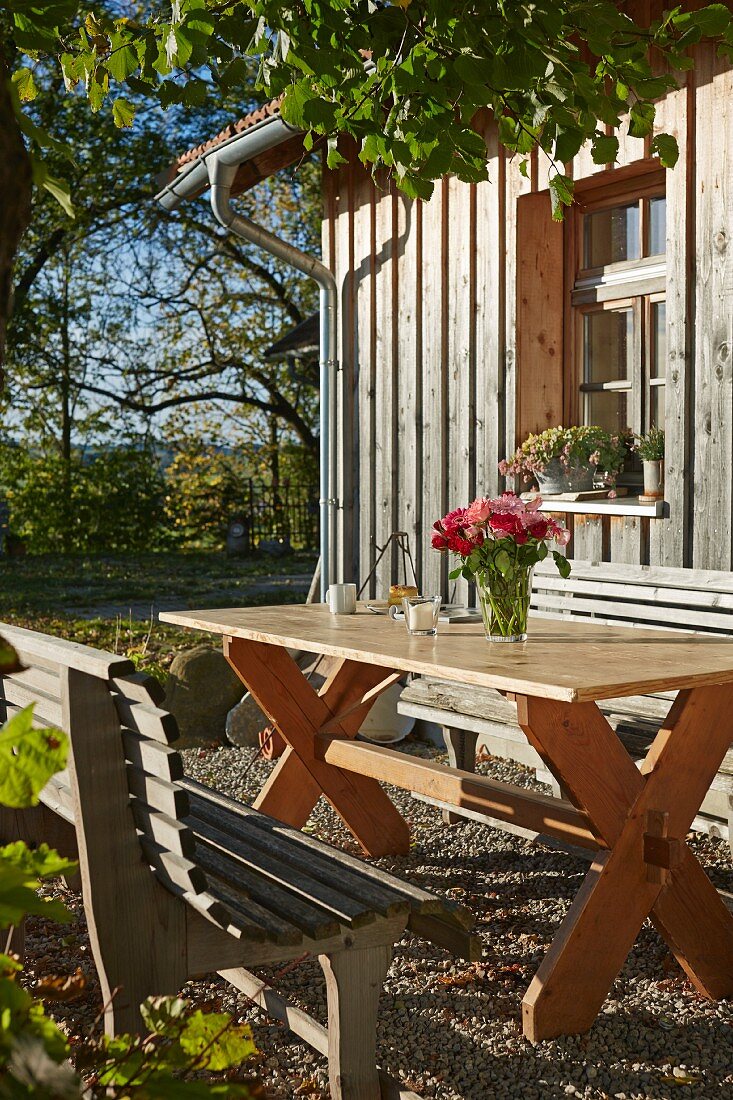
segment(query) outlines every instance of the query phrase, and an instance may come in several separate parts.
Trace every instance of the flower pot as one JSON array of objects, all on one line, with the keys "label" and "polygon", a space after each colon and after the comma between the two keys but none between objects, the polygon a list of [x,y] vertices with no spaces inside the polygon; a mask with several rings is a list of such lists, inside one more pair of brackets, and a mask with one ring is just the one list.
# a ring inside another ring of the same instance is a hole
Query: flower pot
[{"label": "flower pot", "polygon": [[664,460],[649,460],[645,459],[643,462],[643,468],[644,496],[653,499],[662,499],[664,495]]},{"label": "flower pot", "polygon": [[559,458],[553,458],[545,467],[544,471],[535,473],[541,493],[547,495],[586,491],[592,490],[596,467],[592,465],[584,465],[571,467],[566,469]]},{"label": "flower pot", "polygon": [[480,609],[482,614],[485,636],[490,642],[524,642],[527,637],[527,624],[534,567],[518,566],[503,574],[497,569],[487,569],[476,573],[475,578]]},{"label": "flower pot", "polygon": [[566,473],[559,459],[554,457],[545,467],[542,472],[537,471],[535,474],[541,494],[558,494],[567,491]]},{"label": "flower pot", "polygon": [[568,491],[575,492],[593,491],[594,480],[596,469],[596,465],[570,467],[567,472]]}]

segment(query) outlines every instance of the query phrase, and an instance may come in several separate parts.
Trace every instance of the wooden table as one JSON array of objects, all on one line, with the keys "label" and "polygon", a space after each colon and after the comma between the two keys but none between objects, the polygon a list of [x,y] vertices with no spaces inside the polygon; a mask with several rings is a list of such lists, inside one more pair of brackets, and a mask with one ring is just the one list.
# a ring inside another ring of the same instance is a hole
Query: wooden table
[{"label": "wooden table", "polygon": [[[433,638],[409,638],[403,625],[360,609],[355,616],[332,617],[322,605],[162,613],[161,620],[223,635],[225,656],[288,745],[254,806],[300,829],[323,793],[370,856],[409,850],[409,828],[377,780],[596,850],[592,866],[523,1000],[523,1031],[533,1041],[590,1028],[645,919],[649,916],[697,990],[712,999],[733,995],[733,919],[684,839],[733,737],[733,644],[713,637],[539,619],[531,622],[529,641],[523,645],[488,645],[479,627],[449,625]],[[517,701],[519,724],[571,800],[562,801],[353,739],[376,697],[406,671],[497,689]],[[679,688],[679,694],[639,771],[596,705],[596,700]],[[336,669],[316,693],[284,647],[337,656]]]}]

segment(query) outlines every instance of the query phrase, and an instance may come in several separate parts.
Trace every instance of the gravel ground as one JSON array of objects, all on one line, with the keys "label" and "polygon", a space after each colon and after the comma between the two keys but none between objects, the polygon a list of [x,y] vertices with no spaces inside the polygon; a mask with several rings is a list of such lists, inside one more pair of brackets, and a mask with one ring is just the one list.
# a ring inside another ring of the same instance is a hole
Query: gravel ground
[{"label": "gravel ground", "polygon": [[[390,788],[390,793],[412,827],[415,842],[409,856],[381,859],[380,864],[420,885],[465,903],[473,910],[485,950],[481,963],[468,965],[407,934],[398,945],[381,1002],[377,1049],[380,1065],[428,1100],[490,1100],[567,1097],[664,1100],[674,1097],[733,1098],[733,1005],[708,1003],[694,992],[652,926],[646,924],[595,1025],[587,1035],[530,1045],[520,1032],[520,999],[583,878],[586,862],[472,822],[446,828],[437,810]],[[219,978],[190,983],[185,993],[198,1003],[229,1010],[251,1022],[261,1055],[255,1067],[272,1098],[304,1097],[319,1100],[328,1096],[325,1061],[278,1024],[270,1022]],[[36,920],[29,928],[29,977],[81,968],[90,977],[86,997],[53,1010],[73,1038],[87,1032],[99,1008],[99,994],[78,896],[54,887],[72,906],[79,920],[59,937],[59,929]],[[245,776],[251,751],[214,747],[184,752],[188,773],[239,798],[251,799],[273,766],[257,759]],[[325,1020],[323,984],[318,964],[307,960],[277,979],[277,987],[320,1019]],[[733,875],[728,845],[699,837],[692,845],[718,888],[732,889]],[[307,828],[321,838],[354,851],[354,842],[322,799]],[[479,770],[496,778],[542,789],[529,771],[496,759],[479,764]],[[424,755],[438,755],[421,743],[407,742],[406,750]]]}]

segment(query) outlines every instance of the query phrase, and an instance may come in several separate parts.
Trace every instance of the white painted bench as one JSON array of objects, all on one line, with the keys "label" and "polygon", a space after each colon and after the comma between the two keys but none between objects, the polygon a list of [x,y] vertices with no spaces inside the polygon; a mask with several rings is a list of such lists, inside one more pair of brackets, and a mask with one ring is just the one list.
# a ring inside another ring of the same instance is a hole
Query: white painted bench
[{"label": "white painted bench", "polygon": [[[536,569],[531,610],[536,617],[587,619],[618,625],[708,633],[733,637],[733,574],[726,572],[632,566],[604,563],[574,561],[570,578],[563,580],[551,564],[543,563]],[[516,705],[495,692],[465,687],[428,678],[415,679],[404,691],[398,707],[399,712],[441,725],[451,764],[472,771],[479,740],[489,754],[512,759],[536,769],[539,778],[556,784],[516,723]],[[666,692],[650,695],[608,700],[599,704],[634,759],[641,761],[668,711],[675,693]],[[733,749],[727,756],[695,820],[695,829],[733,841],[731,794],[733,787]],[[460,811],[445,810],[446,821],[460,821]]]},{"label": "white painted bench", "polygon": [[[68,731],[73,755],[68,771],[54,777],[43,791],[38,810],[16,812],[0,808],[0,834],[56,843],[69,855],[78,850],[85,912],[106,1008],[105,1025],[109,1034],[140,1028],[139,1004],[150,994],[176,994],[188,979],[215,971],[328,1057],[331,1096],[351,1100],[412,1096],[376,1069],[375,1050],[378,1002],[394,945],[406,927],[474,960],[481,953],[468,912],[185,777],[181,755],[170,746],[178,734],[174,718],[160,707],[160,687],[118,656],[0,623],[0,633],[16,647],[26,667],[25,672],[0,678],[0,721],[33,702],[38,725]],[[317,955],[326,977],[329,1029],[285,1001],[249,969],[307,955]]]}]

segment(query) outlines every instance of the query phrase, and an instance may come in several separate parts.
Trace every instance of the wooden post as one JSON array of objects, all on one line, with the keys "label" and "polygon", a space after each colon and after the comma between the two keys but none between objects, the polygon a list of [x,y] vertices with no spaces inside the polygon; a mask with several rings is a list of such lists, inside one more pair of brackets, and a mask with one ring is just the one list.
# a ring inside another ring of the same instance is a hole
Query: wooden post
[{"label": "wooden post", "polygon": [[62,698],[65,728],[71,733],[70,780],[73,794],[85,912],[105,1008],[105,1027],[108,1034],[141,1030],[140,1003],[151,994],[176,994],[186,980],[186,906],[158,883],[143,859],[131,812],[119,719],[106,682],[89,674],[66,668],[62,672]]},{"label": "wooden post", "polygon": [[[448,757],[448,763],[451,768],[469,772],[475,772],[476,752],[476,747],[478,735],[474,731],[445,726],[442,731]],[[461,814],[448,810],[442,810],[444,824],[455,824],[463,822],[467,819]]]},{"label": "wooden post", "polygon": [[331,955],[318,956],[326,981],[328,1008],[328,1049],[329,1081],[332,1100],[381,1100],[381,1090],[376,1061],[376,1029],[379,999],[392,956],[392,948],[389,943],[375,947],[347,949]]}]

